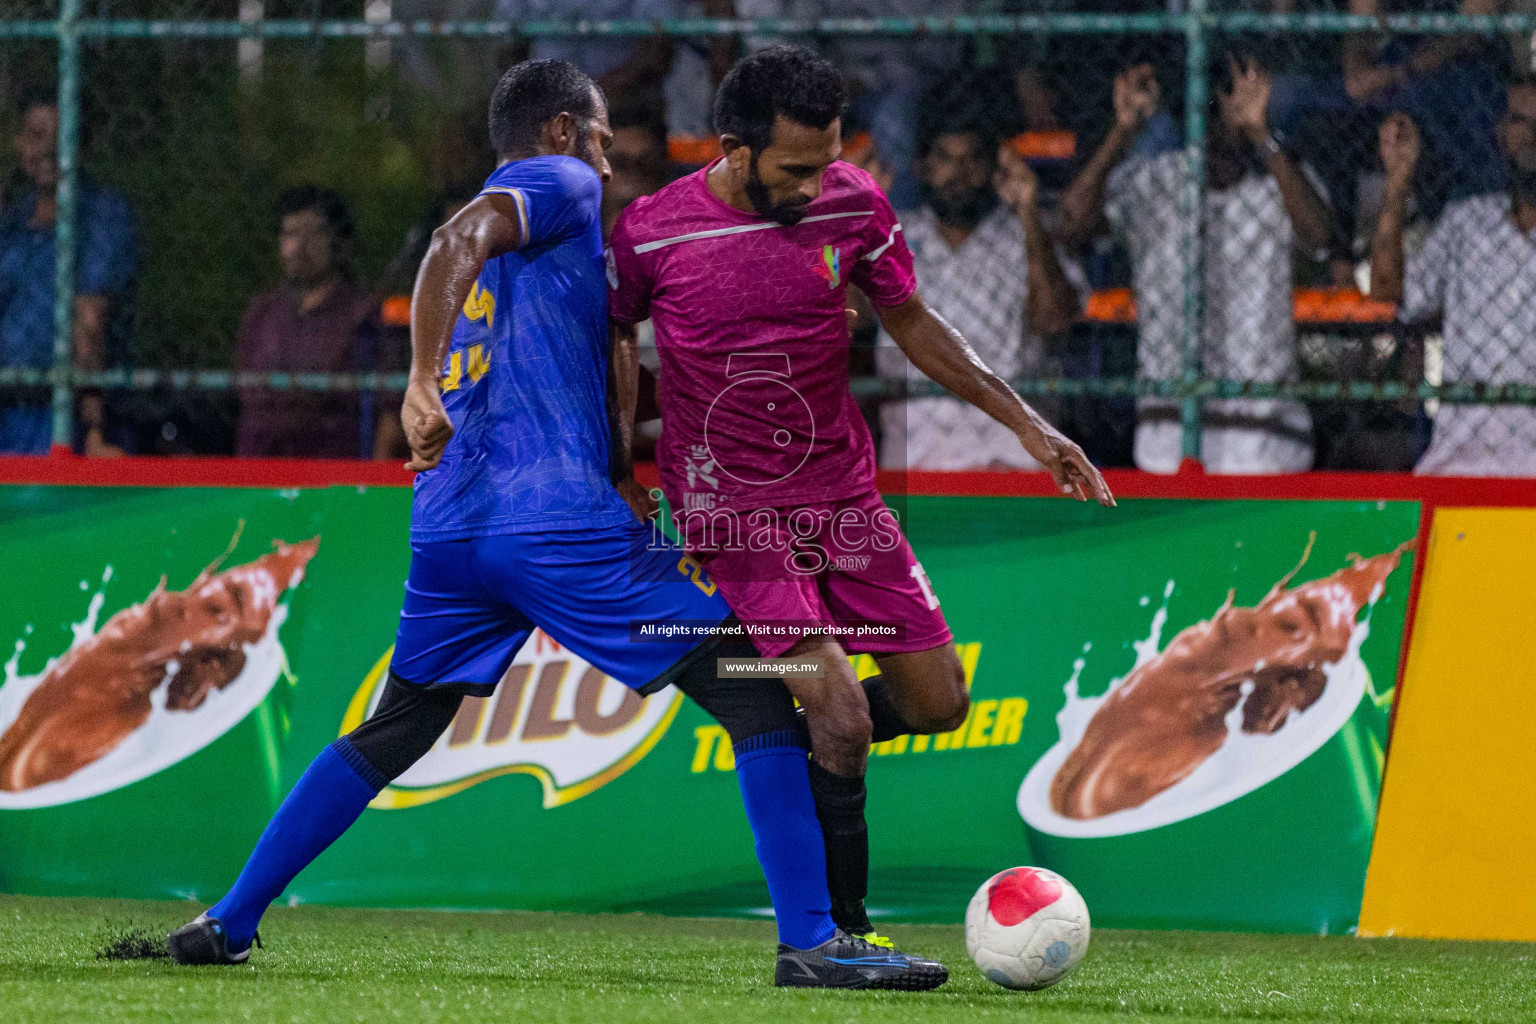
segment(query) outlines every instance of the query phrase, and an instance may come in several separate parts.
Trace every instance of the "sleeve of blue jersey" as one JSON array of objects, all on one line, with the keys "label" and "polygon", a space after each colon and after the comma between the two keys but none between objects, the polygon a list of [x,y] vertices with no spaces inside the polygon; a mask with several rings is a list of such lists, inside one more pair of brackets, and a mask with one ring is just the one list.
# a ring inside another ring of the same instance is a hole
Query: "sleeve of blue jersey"
[{"label": "sleeve of blue jersey", "polygon": [[545,156],[511,162],[497,169],[486,182],[480,194],[497,193],[510,195],[517,206],[523,245],[556,243],[578,235],[600,214],[602,186],[600,177],[589,165],[575,158],[560,156]]}]

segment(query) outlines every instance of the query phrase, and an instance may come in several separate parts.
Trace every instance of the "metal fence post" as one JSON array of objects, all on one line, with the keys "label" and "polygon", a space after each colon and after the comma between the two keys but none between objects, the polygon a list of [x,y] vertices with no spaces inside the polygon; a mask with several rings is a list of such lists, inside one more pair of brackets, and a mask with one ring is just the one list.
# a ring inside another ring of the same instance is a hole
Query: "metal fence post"
[{"label": "metal fence post", "polygon": [[52,444],[54,449],[71,448],[73,443],[73,368],[72,338],[75,274],[75,248],[78,182],[78,153],[80,110],[79,53],[78,23],[81,0],[61,0],[57,31],[58,59],[58,103],[59,135],[57,145],[57,199],[55,234],[55,281],[52,410]]},{"label": "metal fence post", "polygon": [[[1184,19],[1186,44],[1185,137],[1186,171],[1181,199],[1181,211],[1184,225],[1182,384],[1187,388],[1198,384],[1201,374],[1200,348],[1203,330],[1204,269],[1203,230],[1208,88],[1207,77],[1208,51],[1207,22],[1208,0],[1188,0],[1188,9]],[[1199,459],[1201,453],[1202,405],[1200,397],[1186,393],[1181,405],[1183,452],[1184,457]]]}]

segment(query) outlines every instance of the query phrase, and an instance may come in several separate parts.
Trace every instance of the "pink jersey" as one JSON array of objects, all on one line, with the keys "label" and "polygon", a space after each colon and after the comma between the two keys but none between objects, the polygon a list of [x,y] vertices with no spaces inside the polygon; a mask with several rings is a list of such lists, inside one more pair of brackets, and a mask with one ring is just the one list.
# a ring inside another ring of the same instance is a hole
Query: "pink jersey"
[{"label": "pink jersey", "polygon": [[821,194],[798,225],[785,227],[729,206],[709,192],[705,168],[633,203],[620,217],[613,233],[608,263],[611,317],[630,324],[652,318],[661,362],[658,399],[664,422],[657,457],[665,491],[682,509],[753,508],[835,500],[867,492],[874,486],[875,456],[870,433],[848,388],[850,333],[845,315],[847,286],[854,283],[879,307],[905,302],[915,290],[912,258],[887,198],[867,173],[841,161],[824,171]]}]

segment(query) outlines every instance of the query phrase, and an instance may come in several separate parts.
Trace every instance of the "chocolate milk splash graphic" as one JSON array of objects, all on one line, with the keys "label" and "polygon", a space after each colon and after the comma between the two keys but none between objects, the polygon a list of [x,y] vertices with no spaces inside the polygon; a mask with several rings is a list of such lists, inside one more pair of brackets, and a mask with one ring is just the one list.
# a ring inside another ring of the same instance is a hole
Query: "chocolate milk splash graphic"
[{"label": "chocolate milk splash graphic", "polygon": [[146,599],[115,614],[92,636],[88,626],[76,629],[76,643],[37,680],[8,680],[6,688],[32,684],[18,714],[0,736],[0,794],[17,793],[63,781],[112,754],[159,710],[182,715],[201,709],[213,691],[226,689],[244,674],[252,648],[269,635],[280,596],[302,579],[304,568],[317,552],[319,537],[295,544],[275,542],[273,551],[248,563],[218,572],[225,555],[202,571],[183,591],[167,591],[165,578]]},{"label": "chocolate milk splash graphic", "polygon": [[1310,539],[1300,564],[1274,586],[1257,607],[1234,607],[1232,592],[1215,615],[1178,633],[1163,651],[1137,667],[1097,708],[1080,739],[1050,780],[1050,807],[1064,818],[1086,821],[1139,807],[1188,778],[1229,740],[1229,716],[1238,715],[1241,733],[1273,735],[1286,728],[1294,713],[1305,712],[1320,700],[1329,682],[1327,670],[1343,661],[1355,637],[1359,612],[1379,597],[1385,582],[1414,541],[1372,558],[1351,557],[1352,564],[1327,577],[1286,589],[1312,550]]}]

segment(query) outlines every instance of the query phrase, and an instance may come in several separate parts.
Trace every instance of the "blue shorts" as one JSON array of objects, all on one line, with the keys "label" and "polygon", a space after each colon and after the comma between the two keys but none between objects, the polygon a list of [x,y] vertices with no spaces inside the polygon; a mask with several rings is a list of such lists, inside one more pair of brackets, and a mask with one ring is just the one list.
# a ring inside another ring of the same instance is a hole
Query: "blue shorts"
[{"label": "blue shorts", "polygon": [[[558,530],[412,543],[412,557],[391,669],[401,680],[418,685],[451,685],[470,694],[489,695],[535,627],[607,674],[643,694],[662,688],[706,641],[708,631],[731,616],[730,607],[694,561],[637,520],[618,525],[584,530]],[[677,640],[655,639],[647,624],[668,624],[688,630]]]}]

